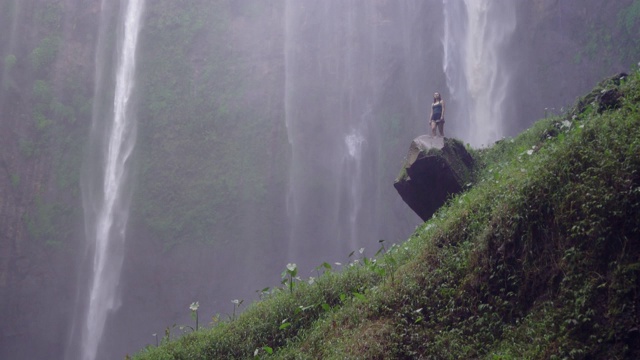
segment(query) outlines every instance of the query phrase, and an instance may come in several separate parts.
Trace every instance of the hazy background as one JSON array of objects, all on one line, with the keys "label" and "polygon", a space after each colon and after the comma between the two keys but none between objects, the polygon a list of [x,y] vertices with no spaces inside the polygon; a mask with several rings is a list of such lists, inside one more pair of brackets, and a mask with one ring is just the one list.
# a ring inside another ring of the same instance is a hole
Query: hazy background
[{"label": "hazy background", "polygon": [[[311,270],[325,261],[347,263],[349,252],[363,248],[368,257],[377,251],[382,238],[389,245],[407,238],[419,222],[392,187],[412,138],[428,132],[427,119],[432,93],[439,90],[449,105],[445,134],[479,147],[518,133],[548,113],[558,113],[604,77],[630,68],[640,61],[640,1],[552,0],[487,2],[488,22],[473,29],[469,24],[470,9],[450,0],[295,0],[283,1],[237,0],[147,0],[137,50],[133,114],[137,122],[136,144],[126,188],[132,194],[122,272],[117,292],[122,305],[108,317],[99,358],[122,358],[163,336],[167,327],[177,337],[180,325],[193,325],[188,305],[199,300],[200,324],[207,324],[215,313],[225,318],[234,311],[233,299],[246,300],[241,309],[257,297],[256,290],[276,286],[287,263],[298,263],[302,277],[314,276]],[[0,319],[0,359],[73,358],[78,337],[71,332],[83,310],[90,270],[81,182],[103,176],[92,130],[92,119],[108,121],[125,1],[112,1],[107,8],[98,0],[0,0]],[[471,75],[486,74],[491,67],[502,85],[483,85],[500,114],[500,126],[484,138],[476,138],[472,125],[480,122],[469,81]],[[476,45],[494,54],[493,58],[478,57],[483,66],[466,68]]]}]

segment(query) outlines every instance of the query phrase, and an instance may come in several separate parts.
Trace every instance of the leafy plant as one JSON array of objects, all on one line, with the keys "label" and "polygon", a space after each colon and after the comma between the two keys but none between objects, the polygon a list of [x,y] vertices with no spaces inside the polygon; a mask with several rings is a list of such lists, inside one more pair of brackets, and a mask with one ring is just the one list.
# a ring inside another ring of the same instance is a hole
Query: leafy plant
[{"label": "leafy plant", "polygon": [[53,62],[56,58],[58,53],[60,43],[60,39],[55,36],[50,36],[41,40],[40,44],[33,50],[29,56],[29,59],[34,70],[37,71],[41,71],[48,68]]},{"label": "leafy plant", "polygon": [[198,320],[198,316],[199,302],[195,301],[197,302],[193,302],[189,307],[189,308],[191,311],[191,316],[192,318],[195,322],[195,331],[198,331],[199,327]]},{"label": "leafy plant", "polygon": [[287,264],[286,269],[282,272],[281,276],[283,280],[282,280],[281,284],[282,284],[289,287],[290,293],[293,293],[293,289],[295,284],[294,280],[297,276],[298,270],[297,265],[294,263],[291,263]]},{"label": "leafy plant", "polygon": [[236,310],[241,306],[244,301],[245,300],[241,300],[235,299],[230,302],[232,302],[234,306],[233,311],[232,320],[235,320],[236,318]]}]

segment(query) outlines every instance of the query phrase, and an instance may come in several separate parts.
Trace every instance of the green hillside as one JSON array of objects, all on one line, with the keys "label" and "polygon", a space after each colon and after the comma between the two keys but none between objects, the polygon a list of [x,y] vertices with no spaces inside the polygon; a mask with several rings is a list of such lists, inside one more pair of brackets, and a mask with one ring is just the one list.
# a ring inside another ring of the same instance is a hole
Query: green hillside
[{"label": "green hillside", "polygon": [[[640,359],[640,72],[636,70],[623,81],[607,80],[578,102],[574,109],[561,116],[543,119],[516,138],[502,140],[492,147],[473,152],[480,164],[476,182],[468,191],[454,198],[402,244],[392,246],[382,241],[380,249],[367,249],[352,256],[350,265],[320,264],[316,279],[299,279],[293,267],[283,273],[284,287],[262,293],[263,300],[251,304],[241,315],[212,323],[204,303],[195,315],[206,328],[178,336],[179,328],[168,328],[164,339],[134,355],[135,359],[223,359],[238,358],[333,359],[357,358],[366,359],[414,358],[437,359]],[[617,109],[607,108],[598,100],[607,93],[619,101]]]}]

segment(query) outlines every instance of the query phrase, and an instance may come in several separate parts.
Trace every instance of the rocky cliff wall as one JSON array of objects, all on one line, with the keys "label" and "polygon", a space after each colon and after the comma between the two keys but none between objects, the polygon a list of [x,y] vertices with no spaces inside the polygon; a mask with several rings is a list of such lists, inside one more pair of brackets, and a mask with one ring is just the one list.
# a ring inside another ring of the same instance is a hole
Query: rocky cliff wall
[{"label": "rocky cliff wall", "polygon": [[[79,217],[78,179],[88,121],[90,116],[93,69],[93,40],[97,1],[0,1],[0,62],[2,66],[0,78],[0,283],[0,316],[3,320],[0,330],[0,358],[18,358],[22,356],[45,357],[52,353],[61,353],[63,345],[60,335],[65,334],[70,312],[64,305],[73,295],[74,263],[77,239],[82,229]],[[35,340],[39,345],[29,347]],[[52,311],[53,305],[60,311]],[[25,346],[31,349],[25,354]]]}]

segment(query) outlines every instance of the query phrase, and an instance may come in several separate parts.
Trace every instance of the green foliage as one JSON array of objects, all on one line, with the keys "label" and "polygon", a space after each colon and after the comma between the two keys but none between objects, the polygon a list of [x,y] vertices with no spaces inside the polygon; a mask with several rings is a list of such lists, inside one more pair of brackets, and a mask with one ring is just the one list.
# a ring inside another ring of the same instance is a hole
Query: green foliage
[{"label": "green foliage", "polygon": [[72,229],[71,222],[77,219],[81,210],[78,206],[80,171],[86,126],[70,126],[80,118],[86,120],[91,114],[91,102],[86,96],[85,82],[79,80],[81,75],[77,73],[77,78],[66,79],[63,85],[54,86],[48,81],[41,79],[32,81],[30,99],[32,128],[36,130],[31,136],[21,137],[18,142],[20,153],[26,160],[36,158],[51,164],[50,177],[45,178],[46,185],[41,187],[42,192],[34,194],[35,199],[27,211],[25,222],[31,239],[42,245],[66,246],[70,241]]},{"label": "green foliage", "polygon": [[37,80],[34,84],[32,94],[34,101],[40,103],[48,103],[52,100],[53,96],[51,88],[47,82],[43,80]]},{"label": "green foliage", "polygon": [[52,123],[52,121],[46,117],[43,113],[37,110],[35,110],[33,114],[33,117],[35,121],[36,127],[39,131],[43,131],[47,129]]},{"label": "green foliage", "polygon": [[[454,198],[401,245],[381,249],[373,259],[359,258],[338,273],[323,264],[318,268],[327,270],[311,282],[300,281],[253,304],[238,318],[137,354],[136,359],[190,359],[271,357],[284,359],[405,358],[571,359],[578,358],[637,358],[640,354],[637,338],[640,267],[640,217],[640,106],[640,73],[636,72],[616,88],[625,95],[618,110],[599,111],[580,102],[567,116],[544,119],[515,139],[506,140],[475,153],[479,165],[475,187]],[[295,274],[293,266],[282,274],[290,285]]]},{"label": "green foliage", "polygon": [[60,229],[56,226],[60,216],[64,216],[65,209],[61,208],[59,205],[45,202],[42,198],[38,196],[35,201],[35,209],[30,213],[25,215],[25,222],[30,238],[38,241],[45,245],[57,247],[62,245],[62,238],[64,237],[65,231]]},{"label": "green foliage", "polygon": [[15,174],[11,174],[11,182],[12,186],[14,189],[19,187],[20,183],[20,176],[21,175],[13,173]]},{"label": "green foliage", "polygon": [[42,27],[47,33],[56,32],[60,30],[62,23],[64,11],[63,5],[58,3],[47,3],[49,4],[39,5],[35,12],[36,19],[36,24]]},{"label": "green foliage", "polygon": [[621,10],[618,16],[620,24],[631,35],[636,28],[637,30],[637,26],[640,22],[640,0],[635,0],[627,9]]},{"label": "green foliage", "polygon": [[281,275],[282,279],[282,284],[285,285],[289,284],[288,285],[290,292],[293,293],[293,289],[295,284],[294,280],[297,276],[298,271],[297,266],[298,265],[289,263],[286,267],[286,268]]},{"label": "green foliage", "polygon": [[198,331],[199,329],[199,320],[198,316],[199,302],[195,302],[190,305],[191,316],[192,318],[195,322],[195,331]]},{"label": "green foliage", "polygon": [[4,57],[4,71],[7,72],[11,71],[14,66],[16,65],[17,61],[16,55],[10,54]]},{"label": "green foliage", "polygon": [[[182,1],[162,0],[150,7],[142,35],[145,39],[140,50],[139,82],[140,106],[138,150],[142,167],[138,181],[146,186],[138,186],[133,203],[133,215],[146,225],[167,248],[186,243],[224,244],[235,238],[238,233],[248,234],[244,238],[258,237],[280,226],[276,219],[280,210],[266,208],[273,191],[281,191],[286,181],[286,159],[288,147],[282,114],[270,104],[277,103],[271,98],[248,98],[252,94],[271,94],[271,89],[253,90],[250,85],[255,75],[246,58],[251,55],[240,53],[238,44],[234,44],[229,2],[223,1],[207,2],[207,6],[185,6]],[[237,220],[246,217],[248,213],[266,214],[242,224]],[[258,12],[250,21],[261,21]],[[248,7],[247,14],[255,14]]]},{"label": "green foliage", "polygon": [[33,69],[37,72],[46,69],[53,64],[56,58],[58,53],[61,40],[56,36],[48,36],[41,40],[38,46],[33,50],[29,56],[29,60]]},{"label": "green foliage", "polygon": [[52,101],[50,104],[50,110],[54,118],[58,119],[72,123],[76,120],[74,107],[69,106],[64,104],[58,101]]},{"label": "green foliage", "polygon": [[24,139],[20,139],[19,142],[19,147],[20,153],[23,157],[28,159],[37,154],[37,148],[33,141],[28,140]]}]

